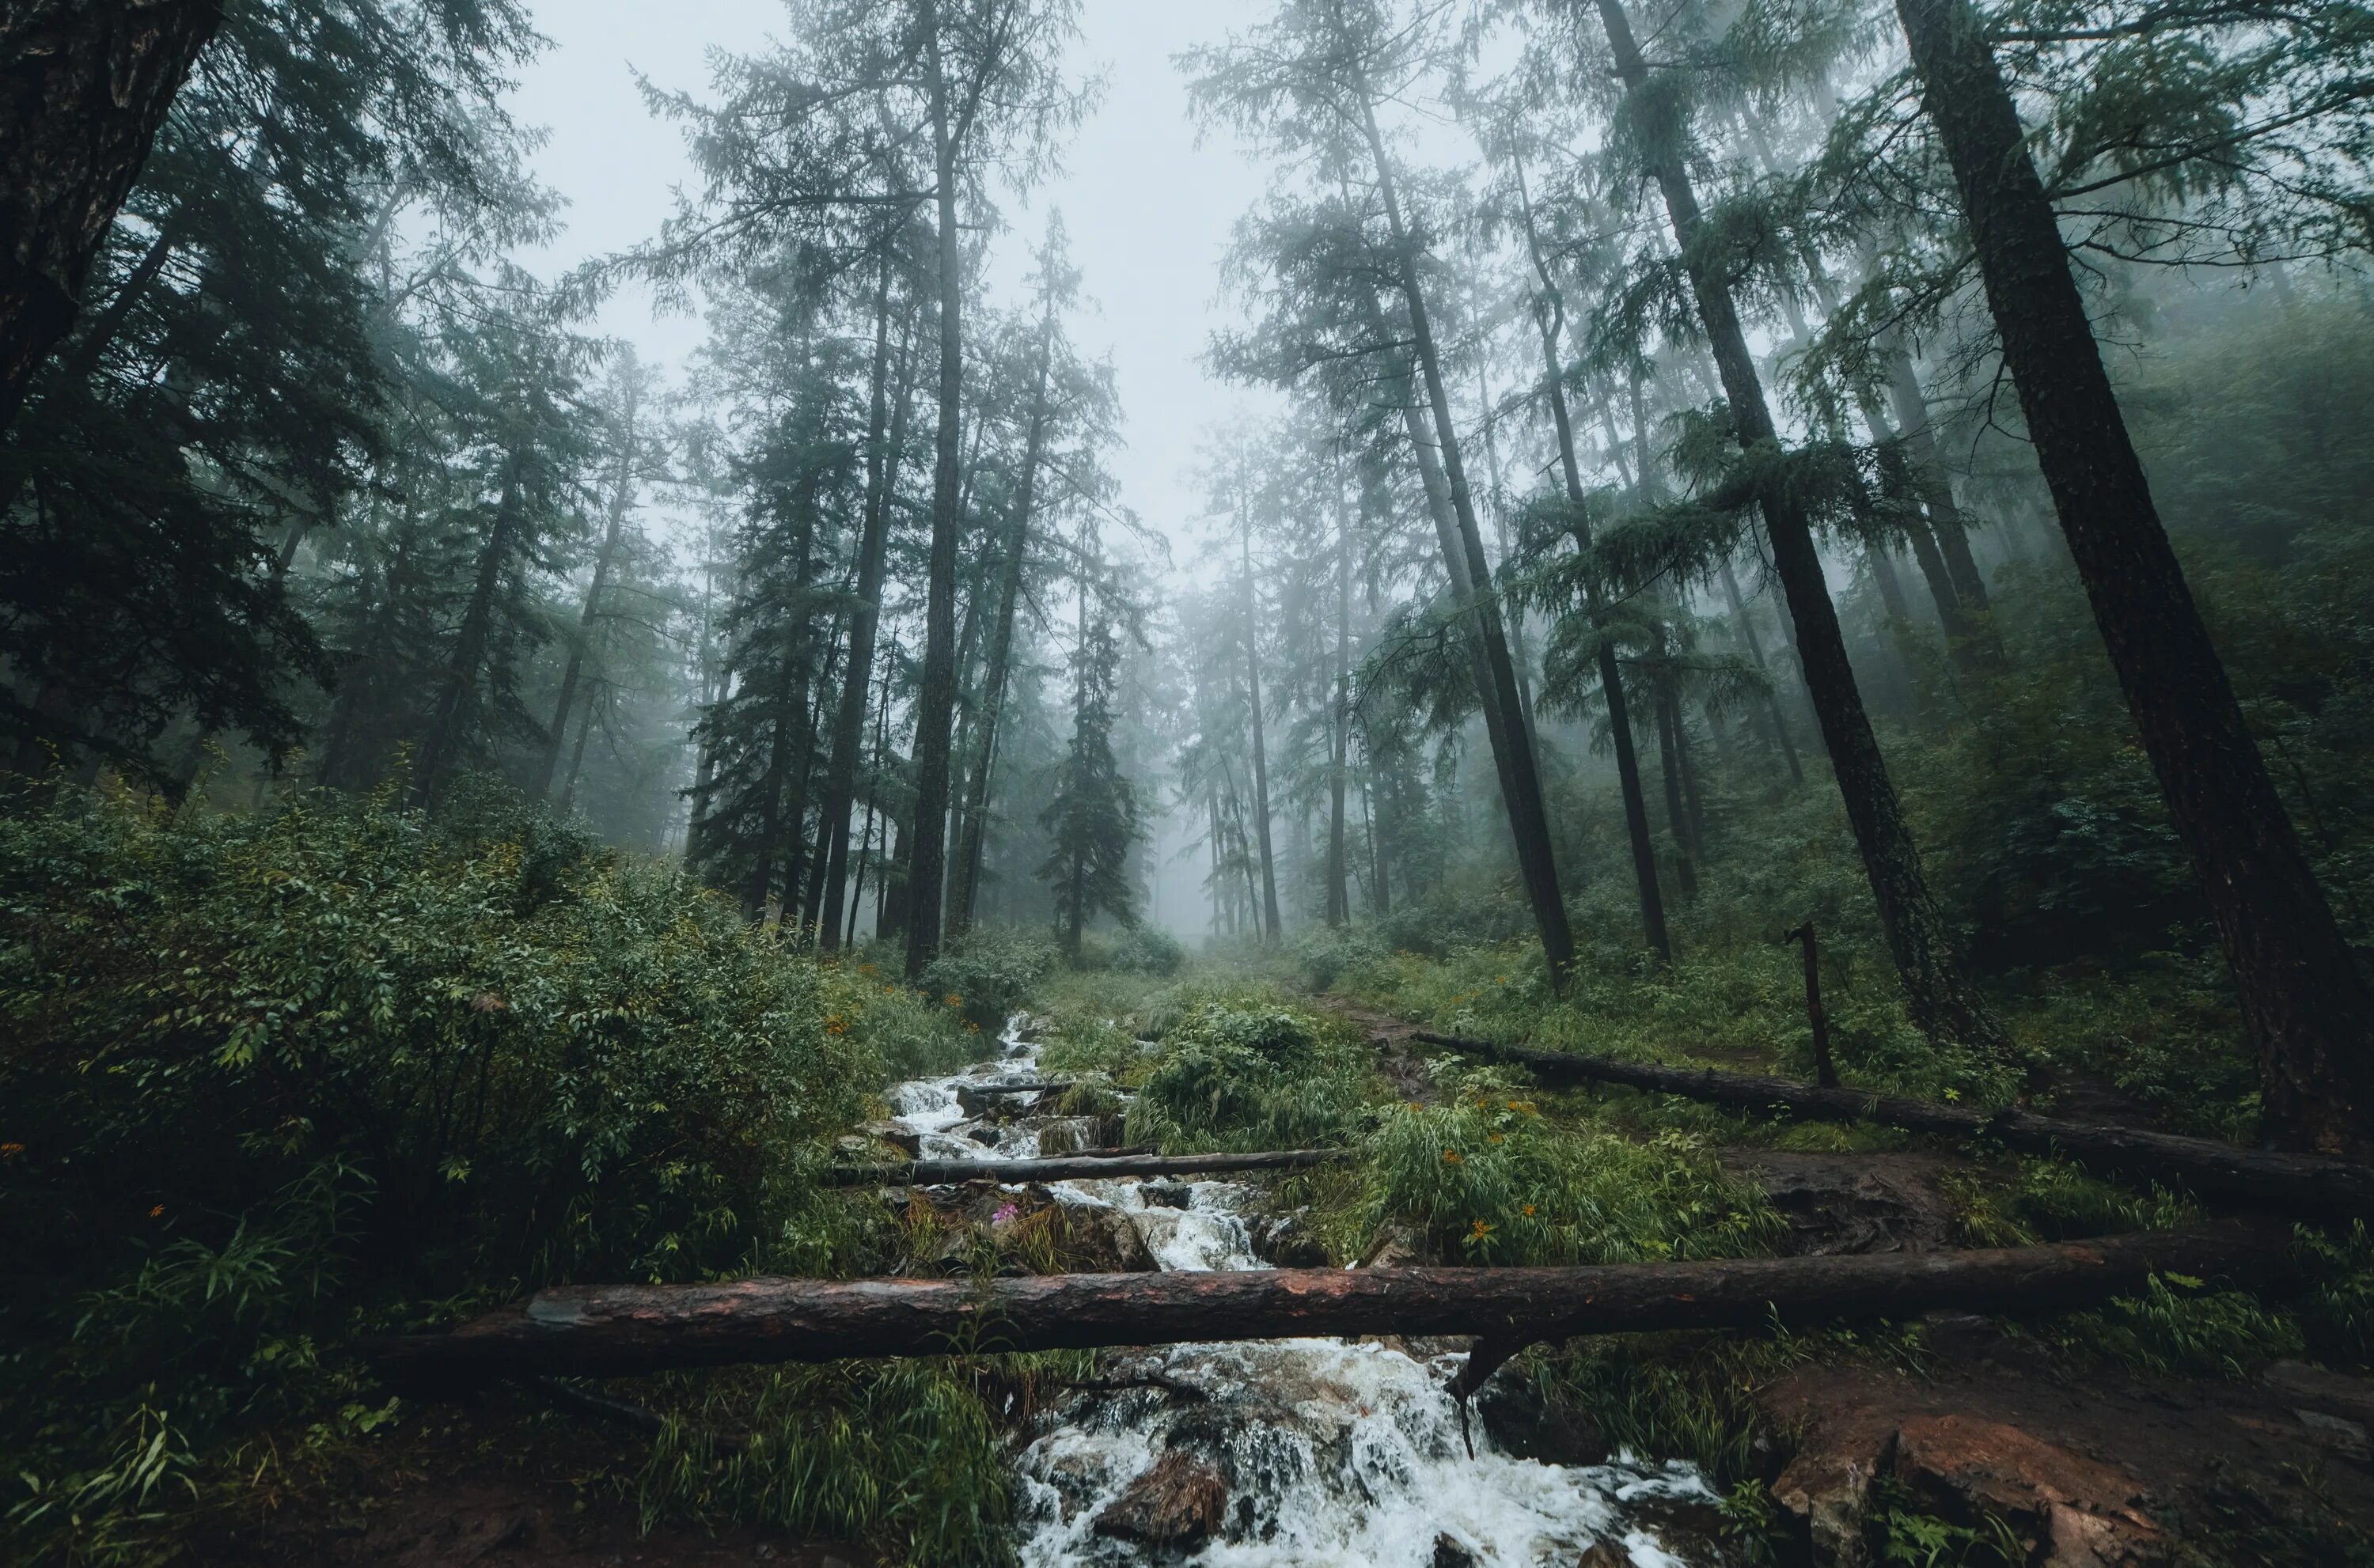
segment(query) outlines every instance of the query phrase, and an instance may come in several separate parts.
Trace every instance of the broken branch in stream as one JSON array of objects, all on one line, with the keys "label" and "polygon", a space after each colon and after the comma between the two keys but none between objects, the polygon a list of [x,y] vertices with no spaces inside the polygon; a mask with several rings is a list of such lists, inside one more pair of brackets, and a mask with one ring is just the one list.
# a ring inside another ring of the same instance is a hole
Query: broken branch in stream
[{"label": "broken branch in stream", "polygon": [[1007,1184],[1131,1176],[1204,1176],[1261,1170],[1303,1168],[1349,1158],[1348,1151],[1320,1149],[1242,1153],[1166,1155],[1153,1153],[1070,1156],[1005,1160],[923,1159],[882,1164],[828,1167],[820,1179],[827,1186],[930,1186],[986,1179]]},{"label": "broken branch in stream", "polygon": [[1419,1031],[1407,1038],[1526,1067],[1546,1086],[1604,1083],[1673,1094],[1752,1112],[1783,1109],[1814,1119],[1875,1121],[1963,1139],[1989,1138],[2020,1152],[2067,1157],[2103,1174],[2178,1182],[2197,1192],[2252,1199],[2303,1213],[2360,1215],[2374,1211],[2374,1167],[2326,1156],[2246,1149],[2205,1139],[2062,1119],[2012,1107],[1994,1109],[1938,1103],[1849,1088],[1828,1088],[1786,1079],[1700,1069],[1683,1069],[1511,1046]]},{"label": "broken branch in stream", "polygon": [[2294,1272],[2286,1227],[2228,1223],[2049,1246],[1901,1254],[1550,1268],[1334,1269],[1029,1276],[981,1281],[762,1279],[703,1284],[572,1286],[551,1289],[441,1334],[382,1339],[368,1348],[385,1377],[414,1391],[450,1389],[508,1375],[622,1375],[689,1366],[1377,1334],[1475,1336],[1503,1355],[1530,1343],[1591,1334],[1802,1325],[1904,1316],[1940,1307],[2006,1314],[2048,1312],[2093,1304],[2141,1287],[2155,1273],[2272,1286]]}]

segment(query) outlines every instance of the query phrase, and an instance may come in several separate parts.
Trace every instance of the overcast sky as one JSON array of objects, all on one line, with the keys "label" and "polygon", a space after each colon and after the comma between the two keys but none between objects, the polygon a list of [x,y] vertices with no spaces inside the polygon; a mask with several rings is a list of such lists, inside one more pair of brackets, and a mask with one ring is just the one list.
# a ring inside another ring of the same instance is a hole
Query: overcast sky
[{"label": "overcast sky", "polygon": [[[1113,456],[1126,505],[1178,541],[1197,504],[1185,478],[1203,432],[1248,405],[1247,393],[1206,380],[1197,362],[1209,331],[1221,318],[1216,267],[1232,223],[1264,190],[1264,174],[1223,136],[1199,151],[1173,55],[1252,20],[1263,0],[1086,0],[1077,70],[1101,69],[1109,80],[1104,103],[1070,146],[1064,173],[1023,205],[1005,201],[1009,224],[991,272],[993,289],[1009,300],[1018,296],[1028,248],[1048,203],[1063,208],[1090,305],[1075,327],[1084,351],[1110,348],[1117,369],[1128,448]],[[786,23],[782,0],[538,0],[535,20],[553,46],[523,80],[514,105],[520,119],[551,133],[538,172],[571,203],[562,240],[535,263],[547,274],[650,238],[672,207],[671,189],[690,177],[678,127],[648,115],[634,82],[638,71],[664,88],[705,92],[711,53],[760,50]],[[676,368],[701,341],[700,323],[682,317],[655,319],[640,291],[612,302],[601,330],[634,342],[649,358]]]}]

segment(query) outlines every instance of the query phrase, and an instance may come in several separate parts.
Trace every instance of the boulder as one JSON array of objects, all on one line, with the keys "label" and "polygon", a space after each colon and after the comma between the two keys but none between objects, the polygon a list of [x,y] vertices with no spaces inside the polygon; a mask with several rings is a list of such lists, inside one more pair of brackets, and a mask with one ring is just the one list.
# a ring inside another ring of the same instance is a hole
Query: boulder
[{"label": "boulder", "polygon": [[1323,1244],[1307,1227],[1301,1211],[1267,1217],[1253,1223],[1251,1229],[1254,1253],[1267,1262],[1281,1268],[1325,1268],[1333,1262]]},{"label": "boulder", "polygon": [[864,1139],[896,1147],[910,1158],[919,1157],[922,1134],[891,1121],[876,1120],[860,1123],[855,1131]]},{"label": "boulder", "polygon": [[2152,1568],[2168,1561],[2170,1541],[2142,1506],[2139,1484],[2131,1473],[2000,1422],[1958,1413],[1906,1416],[1900,1422],[1875,1421],[1868,1410],[1828,1424],[1803,1445],[1772,1488],[1775,1501],[1805,1528],[1816,1568],[1869,1568],[1872,1487],[1882,1475],[1904,1485],[1917,1509],[1982,1532],[1999,1521],[2020,1538],[2037,1568]]},{"label": "boulder", "polygon": [[2136,1568],[2167,1561],[2168,1543],[2165,1534],[2141,1508],[2140,1485],[2131,1472],[2042,1441],[2017,1428],[1971,1416],[1950,1414],[1907,1419],[1897,1433],[1894,1473],[1942,1515],[1970,1526],[1996,1517],[2047,1550],[2040,1568]]},{"label": "boulder", "polygon": [[1098,1516],[1092,1527],[1099,1535],[1159,1546],[1192,1548],[1207,1540],[1220,1528],[1228,1498],[1227,1480],[1213,1465],[1175,1449],[1168,1453]]}]

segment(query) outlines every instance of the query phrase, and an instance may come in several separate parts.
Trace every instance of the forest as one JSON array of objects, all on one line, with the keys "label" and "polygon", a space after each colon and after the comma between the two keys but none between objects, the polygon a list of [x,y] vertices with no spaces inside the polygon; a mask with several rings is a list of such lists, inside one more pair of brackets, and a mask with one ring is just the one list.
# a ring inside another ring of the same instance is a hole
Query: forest
[{"label": "forest", "polygon": [[99,1568],[265,1564],[1322,1565],[1396,1568],[2374,1568],[2374,30],[2360,0],[0,0],[0,1562]]}]

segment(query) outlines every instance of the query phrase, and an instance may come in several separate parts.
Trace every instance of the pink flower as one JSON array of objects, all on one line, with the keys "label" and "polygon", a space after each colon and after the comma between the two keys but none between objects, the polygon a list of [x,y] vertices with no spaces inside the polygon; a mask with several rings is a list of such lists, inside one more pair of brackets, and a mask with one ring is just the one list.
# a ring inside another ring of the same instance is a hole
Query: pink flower
[{"label": "pink flower", "polygon": [[992,1224],[1001,1226],[1016,1220],[1019,1211],[1016,1203],[1008,1202],[997,1210],[992,1216]]}]

